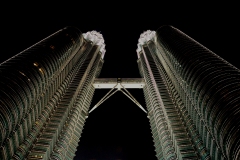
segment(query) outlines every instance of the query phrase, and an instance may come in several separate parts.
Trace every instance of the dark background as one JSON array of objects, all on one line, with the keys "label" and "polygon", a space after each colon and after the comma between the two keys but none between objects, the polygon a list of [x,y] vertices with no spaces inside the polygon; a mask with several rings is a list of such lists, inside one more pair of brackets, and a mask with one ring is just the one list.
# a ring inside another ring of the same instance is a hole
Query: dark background
[{"label": "dark background", "polygon": [[[35,3],[14,2],[10,2],[1,6],[0,16],[1,20],[0,31],[1,31],[0,42],[1,49],[0,56],[0,63],[34,44],[58,30],[66,26],[76,26],[83,32],[94,30],[101,32],[105,40],[106,46],[106,53],[104,59],[104,63],[100,77],[105,78],[136,78],[140,77],[136,63],[137,57],[136,51],[139,35],[146,30],[156,30],[162,25],[170,24],[179,29],[238,68],[240,68],[238,46],[239,48],[239,12],[237,9],[237,4],[223,2],[211,3],[201,1],[201,2],[188,3],[164,2],[160,1],[153,3],[147,1],[143,2],[130,2],[122,4],[117,1],[113,1],[106,4],[102,2],[89,2],[89,4],[81,2],[52,3],[34,2]],[[129,159],[134,160],[152,160],[156,159],[154,150],[149,122],[145,113],[140,110],[134,103],[121,93],[119,92],[106,101],[90,114],[85,124],[75,159],[88,160],[125,160]],[[143,94],[141,89],[129,90],[142,105],[145,106]],[[96,90],[91,106],[95,105],[104,95],[109,90]]]}]

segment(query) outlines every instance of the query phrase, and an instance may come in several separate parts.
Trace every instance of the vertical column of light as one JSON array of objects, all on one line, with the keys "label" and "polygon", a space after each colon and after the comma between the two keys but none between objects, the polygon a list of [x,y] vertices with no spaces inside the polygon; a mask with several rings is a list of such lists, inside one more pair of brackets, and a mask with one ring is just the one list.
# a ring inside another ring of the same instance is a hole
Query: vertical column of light
[{"label": "vertical column of light", "polygon": [[[165,66],[166,70],[171,70],[171,72],[167,72],[168,74],[171,78],[177,92],[183,101],[184,105],[185,106],[179,107],[184,111],[182,112],[188,113],[191,116],[185,116],[184,120],[188,117],[191,117],[191,120],[187,120],[188,127],[190,131],[192,138],[201,156],[206,155],[205,148],[205,144],[209,150],[211,148],[206,141],[205,137],[209,137],[210,132],[208,130],[204,123],[205,123],[201,113],[200,113],[199,109],[196,104],[193,97],[190,96],[189,91],[189,86],[186,82],[185,78],[178,74],[181,73],[183,68],[183,65],[178,62],[172,54],[172,50],[169,50],[170,46],[166,47],[166,45],[167,45],[165,41],[162,41],[158,43],[158,48],[161,53],[159,56],[164,56],[161,58],[165,60]],[[215,151],[210,151],[211,157],[215,159]],[[203,144],[201,138],[205,141],[203,146]],[[192,120],[193,120],[194,125],[191,124]],[[175,74],[171,75],[168,73],[173,73]],[[171,43],[173,43],[174,39],[173,39]],[[195,131],[197,128],[198,132]],[[185,110],[186,107],[187,111],[187,112]],[[190,51],[186,51],[184,52],[188,52]],[[212,146],[214,145],[213,143]]]},{"label": "vertical column of light", "polygon": [[[150,99],[149,95],[151,95],[148,92],[146,85],[143,89],[144,93],[145,102],[147,107],[148,113],[148,117],[150,121],[151,130],[155,148],[156,156],[158,159],[162,159],[164,158],[163,155],[163,151],[161,143],[161,137],[159,135],[158,127],[156,127],[157,122],[156,121],[155,116],[153,116],[153,109]],[[142,62],[138,61],[139,64]],[[163,126],[162,129],[164,129]],[[142,70],[141,72],[143,72]],[[140,71],[140,68],[139,69]]]},{"label": "vertical column of light", "polygon": [[[76,78],[76,76],[81,68],[84,68],[84,64],[87,58],[92,47],[91,43],[85,43],[81,48],[77,54],[79,54],[80,55],[76,55],[72,58],[71,62],[75,62],[74,67],[72,70],[72,76],[67,78],[67,79],[66,83],[63,83],[64,88],[63,93],[60,98],[57,102],[57,104],[54,108],[50,113],[51,114],[46,114],[47,112],[40,117],[46,121],[43,128],[42,127],[41,132],[30,153],[28,156],[29,159],[40,158],[49,158],[51,152],[57,140],[58,135],[61,130],[66,119],[66,116],[68,113],[69,108],[72,104],[72,95],[76,89],[72,84],[73,82]],[[77,60],[76,62],[76,58],[80,58]]]},{"label": "vertical column of light", "polygon": [[[204,137],[211,135],[210,131],[209,131],[204,123],[205,123],[203,120],[202,115],[196,104],[194,100],[191,96],[187,91],[189,87],[185,80],[178,74],[182,71],[182,67],[171,54],[172,53],[165,49],[160,45],[157,47],[162,54],[160,55],[165,57],[162,58],[165,59],[165,68],[166,68],[170,69],[173,73],[171,76],[172,81],[175,86],[175,88],[179,94],[184,103],[184,107],[180,107],[184,110],[185,106],[190,115],[192,120],[187,123],[189,127],[193,140],[198,149],[200,154],[205,153],[203,152],[205,147],[205,145],[208,149],[210,148]],[[215,159],[215,154],[211,154],[211,157]],[[190,122],[191,123],[193,119],[193,125],[188,123]],[[195,131],[197,128],[198,132]],[[203,137],[203,143],[202,140],[201,140]]]},{"label": "vertical column of light", "polygon": [[[52,90],[50,94],[48,90],[48,94],[49,93],[45,100],[51,98],[51,102],[55,102],[56,104],[56,100],[59,99],[62,94],[63,89],[64,87],[63,86],[59,87],[58,86],[64,78],[67,75],[72,64],[69,58],[69,56],[74,57],[74,53],[72,56],[70,54],[72,53],[70,52],[75,52],[76,46],[74,47],[68,46],[70,47],[67,52],[66,51],[62,58],[65,58],[66,62],[61,66],[59,66],[65,69],[63,70],[59,70],[55,72],[56,77],[51,83],[50,82],[48,87]],[[42,126],[45,122],[50,113],[54,103],[50,103],[53,105],[44,106],[46,107],[42,109],[44,110],[41,110],[39,120],[37,120],[33,127],[31,131],[24,141],[20,146],[14,156],[16,158],[22,157],[23,159],[24,155],[26,155],[28,150]],[[73,40],[74,36],[72,32],[71,34],[71,29],[68,28],[68,32],[65,36],[65,32],[62,37],[57,37],[59,38],[64,38],[66,35],[68,40],[73,43],[74,41],[78,46],[80,41],[79,35],[75,38],[76,42]],[[60,52],[61,54],[61,50],[56,48],[54,48],[57,47],[63,46],[67,44],[66,42],[64,45],[64,40],[62,39],[62,44],[57,43],[57,41],[51,41],[54,45],[55,43],[55,47],[51,49],[57,49],[53,52]],[[51,96],[55,91],[58,87],[59,88],[56,93],[53,97]],[[47,53],[50,54],[52,53]],[[50,60],[45,60],[48,61]]]},{"label": "vertical column of light", "polygon": [[70,112],[64,128],[61,135],[59,136],[59,140],[53,151],[51,158],[54,159],[60,159],[64,158],[73,159],[82,131],[86,118],[88,114],[88,110],[94,93],[94,88],[92,84],[95,78],[99,73],[102,66],[105,50],[105,46],[104,41],[102,35],[97,32],[93,31],[91,32],[87,32],[84,36],[85,39],[93,43],[94,47],[89,56],[89,60],[86,64],[88,65],[86,70],[83,75],[84,79],[79,80],[80,83],[78,92],[77,93],[77,97],[72,109]]},{"label": "vertical column of light", "polygon": [[[145,101],[147,108],[148,112],[148,116],[150,123],[152,136],[153,138],[155,148],[156,156],[159,159],[163,159],[163,151],[162,146],[160,142],[161,138],[158,133],[158,127],[157,129],[156,124],[155,117],[153,115],[153,108],[150,99],[148,91],[146,86],[144,86],[143,90]],[[141,76],[144,77],[143,69],[142,64],[140,58],[137,60],[139,71]],[[139,51],[138,50],[139,55],[143,53],[139,53]]]},{"label": "vertical column of light", "polygon": [[[78,56],[75,55],[71,60],[66,67],[62,72],[62,73],[66,72],[64,70],[70,67],[69,66],[69,65],[73,65],[73,67],[61,85],[54,94],[50,101],[45,107],[40,116],[33,127],[32,132],[28,135],[30,135],[25,141],[29,142],[27,143],[23,143],[15,154],[14,157],[16,159],[22,159],[29,154],[26,152],[30,146],[26,145],[30,142],[34,143],[33,145],[37,145],[33,142],[35,139],[37,134],[39,139],[39,131],[40,129],[45,130],[49,124],[50,128],[52,124],[58,123],[57,119],[53,117],[53,112],[54,114],[58,104],[63,97],[72,81],[79,69],[79,66],[81,66],[86,58],[87,55],[89,51],[86,50],[87,46],[89,46],[89,45],[85,43],[78,52]],[[78,61],[74,60],[76,57],[80,59]],[[54,142],[54,138],[52,135],[52,139]],[[50,123],[50,117],[52,121]],[[42,133],[40,133],[40,134],[44,134]],[[50,136],[47,137],[50,138]]]},{"label": "vertical column of light", "polygon": [[[71,112],[72,108],[77,97],[77,93],[82,86],[84,84],[79,84],[82,78],[85,79],[87,74],[83,75],[85,72],[87,67],[88,67],[91,60],[94,59],[94,54],[99,47],[94,46],[92,49],[92,45],[89,41],[88,44],[91,44],[86,50],[90,51],[87,56],[87,58],[84,62],[83,64],[78,70],[65,93],[54,112],[53,112],[46,125],[42,132],[42,133],[31,152],[28,158],[33,158],[33,159],[37,157],[40,158],[49,158],[58,137],[62,140],[64,140],[61,138],[64,133],[69,133],[68,130],[64,130],[64,127],[69,125],[68,124],[68,119],[72,116],[69,116],[69,112]],[[65,126],[62,125],[66,124]]]},{"label": "vertical column of light", "polygon": [[158,60],[156,46],[153,40],[149,40],[147,43],[147,47],[148,51],[151,56],[149,59],[149,61],[153,70],[154,77],[155,77],[159,92],[163,101],[164,107],[166,111],[169,124],[171,128],[169,128],[171,131],[171,136],[174,143],[174,144],[178,158],[179,159],[197,159],[198,156],[197,156],[195,148],[192,148],[193,144],[191,141],[191,137],[189,137],[189,133],[180,114],[179,113],[179,109],[175,104],[173,101],[172,96],[170,93],[172,89],[168,85],[171,80],[166,77],[166,72],[171,72],[169,71],[165,71],[163,67],[164,64],[160,63],[159,58]]},{"label": "vertical column of light", "polygon": [[[137,51],[139,59],[140,59],[139,62],[141,62],[143,76],[146,82],[146,86],[144,89],[147,96],[148,94],[146,101],[149,105],[150,102],[150,107],[148,107],[148,113],[149,111],[150,117],[150,122],[152,126],[153,130],[152,130],[155,142],[155,146],[159,146],[160,143],[161,147],[157,148],[156,147],[157,157],[160,159],[175,159],[177,158],[173,144],[171,139],[169,127],[167,120],[167,117],[161,97],[159,93],[153,72],[148,60],[149,56],[145,51],[143,48],[144,43],[148,40],[152,38],[152,35],[150,35],[146,36],[142,34],[140,37]],[[152,122],[153,118],[155,122]],[[158,137],[160,138],[155,138]],[[162,154],[163,156],[160,155]]]},{"label": "vertical column of light", "polygon": [[[1,92],[1,110],[0,114],[1,119],[0,122],[2,127],[1,130],[1,156],[4,159],[11,157],[19,145],[27,138],[27,134],[29,133],[33,123],[40,114],[44,105],[47,103],[48,97],[48,88],[53,87],[60,84],[50,85],[53,81],[53,77],[56,72],[56,66],[61,66],[66,63],[62,61],[57,61],[57,58],[66,57],[66,58],[76,53],[76,47],[81,43],[78,31],[70,28],[65,28],[50,36],[15,56],[7,61],[1,64],[1,86],[3,86]],[[54,46],[51,42],[56,42],[59,38],[63,40],[57,45],[58,54],[52,53]],[[66,37],[65,34],[69,31],[73,38]],[[75,50],[71,50],[66,54],[66,50],[71,47]],[[73,45],[73,41],[78,42]],[[8,112],[12,114],[5,114]]]},{"label": "vertical column of light", "polygon": [[[93,65],[85,80],[86,81],[83,86],[77,97],[72,109],[71,109],[68,117],[62,132],[60,136],[58,137],[61,137],[56,146],[53,152],[53,156],[50,157],[54,158],[57,154],[59,157],[59,154],[63,156],[60,157],[68,157],[69,159],[73,159],[80,138],[85,121],[85,119],[88,113],[87,112],[90,105],[91,100],[93,96],[94,91],[94,87],[92,85],[92,81],[94,74],[94,72],[96,69],[98,61],[99,61],[100,56],[99,54]],[[61,147],[65,145],[64,149]]]},{"label": "vertical column of light", "polygon": [[[156,54],[156,58],[159,62],[157,63],[162,64],[165,79],[167,80],[167,84],[169,89],[169,92],[173,98],[172,99],[175,104],[177,107],[180,115],[183,121],[187,128],[188,132],[190,135],[192,140],[195,145],[195,147],[198,151],[199,156],[203,158],[209,158],[209,154],[201,138],[201,137],[196,129],[196,126],[194,125],[192,120],[190,116],[189,117],[190,110],[192,111],[194,110],[194,106],[192,104],[192,100],[186,90],[188,86],[184,80],[180,77],[178,71],[179,71],[181,67],[170,54],[161,47],[161,43],[156,43],[155,41],[155,43],[157,47]],[[195,119],[199,120],[198,116],[199,115],[195,115]],[[177,68],[173,68],[174,65]],[[195,112],[195,114],[199,113]]]},{"label": "vertical column of light", "polygon": [[172,27],[167,26],[159,29],[158,37],[162,43],[165,50],[169,51],[180,65],[182,66],[179,74],[188,85],[187,92],[193,100],[193,103],[196,108],[191,115],[194,119],[194,112],[200,112],[200,122],[195,120],[196,125],[199,132],[202,136],[205,144],[209,150],[211,156],[215,159],[239,159],[239,142],[240,144],[239,137],[240,133],[239,132],[240,124],[235,122],[239,121],[238,115],[239,105],[239,87],[240,71],[215,54],[204,47],[197,42],[190,38],[180,31]]}]

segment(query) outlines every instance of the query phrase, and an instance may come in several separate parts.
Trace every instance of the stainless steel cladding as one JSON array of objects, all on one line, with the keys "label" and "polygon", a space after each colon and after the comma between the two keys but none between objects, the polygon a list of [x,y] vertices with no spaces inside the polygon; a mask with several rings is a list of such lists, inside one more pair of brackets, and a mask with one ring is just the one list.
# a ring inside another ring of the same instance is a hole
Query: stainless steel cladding
[{"label": "stainless steel cladding", "polygon": [[236,68],[200,44],[177,29],[171,26],[162,26],[156,32],[150,31],[144,32],[140,37],[137,52],[139,57],[138,61],[140,73],[146,82],[144,89],[145,97],[148,108],[148,112],[157,155],[158,158],[171,159],[233,159],[235,160],[240,159],[240,93],[240,71]]},{"label": "stainless steel cladding", "polygon": [[43,40],[1,64],[0,68],[0,140],[1,146],[0,151],[1,155],[0,159],[56,159],[67,158],[72,159],[75,155],[75,153],[89,107],[94,91],[92,84],[95,78],[100,72],[103,60],[102,51],[104,46],[104,42],[96,44],[94,35],[89,35],[92,41],[85,38],[81,32],[76,28],[72,27],[66,27]]}]

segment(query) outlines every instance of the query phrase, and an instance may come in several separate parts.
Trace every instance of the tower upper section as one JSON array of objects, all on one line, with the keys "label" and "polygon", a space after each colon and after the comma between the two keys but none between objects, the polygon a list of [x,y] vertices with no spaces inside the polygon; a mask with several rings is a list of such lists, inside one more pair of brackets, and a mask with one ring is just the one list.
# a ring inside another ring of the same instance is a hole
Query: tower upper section
[{"label": "tower upper section", "polygon": [[139,40],[138,38],[137,51],[136,49],[138,56],[139,59],[139,52],[143,49],[141,49],[143,45],[147,43],[149,40],[156,41],[156,32],[154,31],[148,30],[146,31],[141,34]]},{"label": "tower upper section", "polygon": [[91,31],[83,34],[84,39],[88,40],[94,43],[92,44],[95,45],[99,45],[100,47],[100,51],[102,54],[102,58],[103,60],[106,51],[105,49],[105,45],[104,40],[102,34],[98,33],[100,32],[95,31]]}]

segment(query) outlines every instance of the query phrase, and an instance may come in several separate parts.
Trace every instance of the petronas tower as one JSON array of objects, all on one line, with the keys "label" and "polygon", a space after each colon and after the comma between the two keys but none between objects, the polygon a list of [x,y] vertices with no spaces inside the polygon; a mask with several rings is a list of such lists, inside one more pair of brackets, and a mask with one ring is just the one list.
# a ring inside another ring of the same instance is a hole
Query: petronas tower
[{"label": "petronas tower", "polygon": [[[121,91],[144,111],[149,119],[157,159],[168,160],[210,159],[217,160],[240,160],[240,71],[220,57],[172,26],[162,26],[156,31],[146,31],[140,35],[137,51],[137,62],[142,78],[98,78],[102,67],[105,50],[104,37],[96,31],[81,33],[76,27],[67,27],[53,34],[6,61],[0,64],[0,159],[15,159],[19,160],[26,159],[53,159],[58,160],[74,158],[77,147],[87,116],[104,101],[117,91]],[[90,106],[94,91],[99,88],[107,88],[112,89],[90,111]],[[132,95],[126,90],[130,88],[142,88],[145,97],[146,107],[142,107]]]},{"label": "petronas tower", "polygon": [[218,160],[223,159],[240,160],[240,71],[236,68],[200,44],[172,26],[162,26],[156,32],[152,31],[144,32],[140,37],[137,51],[138,55],[138,63],[140,72],[146,83],[145,87],[143,88],[148,111],[148,116],[151,124],[151,128],[155,146],[156,155],[158,159],[211,159]]},{"label": "petronas tower", "polygon": [[103,58],[105,51],[103,37],[98,33],[93,31],[83,34],[77,29],[73,27],[67,27],[57,32],[1,64],[0,69],[1,76],[0,91],[1,98],[0,103],[0,125],[1,159],[73,159],[88,111],[94,91],[93,82],[95,78],[99,75],[103,62]]}]

